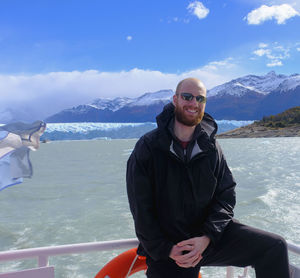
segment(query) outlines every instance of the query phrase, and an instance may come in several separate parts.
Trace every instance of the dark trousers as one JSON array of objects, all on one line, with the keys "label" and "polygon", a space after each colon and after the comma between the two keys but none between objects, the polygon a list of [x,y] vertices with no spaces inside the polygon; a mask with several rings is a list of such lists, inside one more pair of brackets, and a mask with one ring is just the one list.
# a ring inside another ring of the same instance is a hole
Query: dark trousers
[{"label": "dark trousers", "polygon": [[202,255],[203,257],[198,265],[193,268],[181,268],[171,259],[159,261],[155,261],[147,257],[147,263],[148,267],[147,274],[147,278],[197,278],[201,266],[235,266],[242,267],[251,266],[255,267],[256,278],[290,278],[288,262],[288,256],[286,243],[284,239],[278,235],[266,232],[240,223],[234,220],[227,226],[219,243],[214,246],[211,243]]}]

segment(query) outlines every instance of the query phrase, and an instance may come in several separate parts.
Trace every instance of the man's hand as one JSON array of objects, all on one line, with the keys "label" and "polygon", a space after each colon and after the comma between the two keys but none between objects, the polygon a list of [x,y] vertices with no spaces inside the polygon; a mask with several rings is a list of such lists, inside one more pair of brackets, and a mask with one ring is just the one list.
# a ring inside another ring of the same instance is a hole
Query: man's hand
[{"label": "man's hand", "polygon": [[[178,266],[186,268],[193,267],[194,267],[199,263],[202,258],[202,254],[209,244],[210,243],[210,239],[206,236],[200,236],[202,237],[197,237],[186,240],[180,242],[176,245],[174,245],[171,251],[170,256],[175,261]],[[189,253],[184,254],[183,255],[183,251],[187,251]]]},{"label": "man's hand", "polygon": [[192,249],[193,251],[193,247],[190,245],[178,246],[178,244],[176,245],[174,245],[171,250],[169,257],[176,261],[180,258],[182,257],[183,252],[187,253],[187,252],[189,253]]}]

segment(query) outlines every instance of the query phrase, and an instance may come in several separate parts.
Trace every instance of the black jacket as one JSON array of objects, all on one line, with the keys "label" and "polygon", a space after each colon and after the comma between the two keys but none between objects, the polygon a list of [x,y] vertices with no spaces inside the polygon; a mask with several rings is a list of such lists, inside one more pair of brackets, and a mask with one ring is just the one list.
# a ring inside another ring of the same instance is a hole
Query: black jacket
[{"label": "black jacket", "polygon": [[140,243],[139,249],[140,254],[149,255],[153,260],[165,259],[169,256],[172,246],[180,241],[205,234],[211,239],[212,244],[216,243],[220,238],[224,229],[232,219],[235,202],[235,182],[225,160],[220,147],[215,141],[214,136],[217,130],[217,124],[206,112],[202,121],[196,128],[192,139],[188,145],[185,153],[173,132],[174,118],[174,107],[171,103],[166,105],[163,111],[157,118],[158,128],[146,134],[139,139],[127,163],[127,190],[130,207],[134,220],[136,233]]}]

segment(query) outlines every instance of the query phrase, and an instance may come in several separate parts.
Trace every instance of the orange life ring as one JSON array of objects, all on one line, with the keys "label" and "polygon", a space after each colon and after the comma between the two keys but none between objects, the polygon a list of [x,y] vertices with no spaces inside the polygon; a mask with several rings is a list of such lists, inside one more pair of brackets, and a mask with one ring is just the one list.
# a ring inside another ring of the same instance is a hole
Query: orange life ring
[{"label": "orange life ring", "polygon": [[[133,248],[122,253],[113,259],[109,262],[99,271],[95,277],[96,278],[125,278],[128,273],[130,268],[131,268],[130,272],[128,276],[129,276],[139,271],[146,270],[147,268],[146,261],[146,257],[140,256],[139,255],[137,259],[136,260],[137,252],[137,248]],[[200,272],[198,278],[202,278]],[[136,258],[133,266],[132,267],[133,262]]]}]

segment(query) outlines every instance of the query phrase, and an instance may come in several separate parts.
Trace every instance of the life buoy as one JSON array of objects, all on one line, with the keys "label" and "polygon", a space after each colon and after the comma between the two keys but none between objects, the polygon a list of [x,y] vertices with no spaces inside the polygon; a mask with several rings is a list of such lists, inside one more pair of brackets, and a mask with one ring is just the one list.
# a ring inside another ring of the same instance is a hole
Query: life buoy
[{"label": "life buoy", "polygon": [[[104,266],[98,273],[95,277],[96,278],[124,278],[128,275],[129,276],[135,273],[139,271],[146,270],[147,268],[146,262],[146,258],[138,255],[137,259],[136,259],[137,253],[137,248],[133,248],[122,253],[113,259]],[[132,266],[131,270],[129,273],[130,267]],[[136,260],[135,262],[134,263],[135,258]]]},{"label": "life buoy", "polygon": [[[109,262],[99,271],[95,277],[96,278],[124,278],[129,276],[139,271],[146,270],[147,268],[146,261],[146,257],[141,256],[137,256],[137,248],[133,248],[122,253],[113,259]],[[200,272],[198,278],[202,278]]]}]

